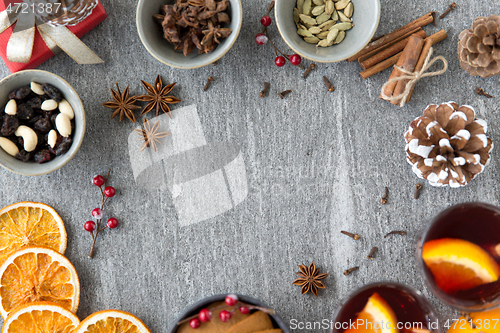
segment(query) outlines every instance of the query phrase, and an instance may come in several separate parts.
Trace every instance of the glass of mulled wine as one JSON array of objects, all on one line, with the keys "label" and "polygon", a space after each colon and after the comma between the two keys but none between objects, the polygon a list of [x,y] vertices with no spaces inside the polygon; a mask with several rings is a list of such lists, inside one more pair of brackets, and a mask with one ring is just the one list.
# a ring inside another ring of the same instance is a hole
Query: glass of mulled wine
[{"label": "glass of mulled wine", "polygon": [[335,312],[331,333],[376,333],[380,332],[399,333],[416,333],[420,332],[441,333],[437,315],[432,307],[420,292],[402,284],[391,282],[379,282],[364,286],[353,293]]},{"label": "glass of mulled wine", "polygon": [[443,211],[431,221],[417,242],[417,260],[422,275],[426,283],[435,294],[444,302],[456,309],[463,311],[479,311],[500,305],[500,211],[498,207],[483,203],[471,202],[453,206]]}]

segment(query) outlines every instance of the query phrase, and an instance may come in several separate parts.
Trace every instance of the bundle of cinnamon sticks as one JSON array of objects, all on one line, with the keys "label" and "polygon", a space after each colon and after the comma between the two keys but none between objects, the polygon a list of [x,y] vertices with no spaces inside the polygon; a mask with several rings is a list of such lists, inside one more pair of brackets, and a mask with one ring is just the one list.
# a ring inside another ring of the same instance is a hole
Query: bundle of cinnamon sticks
[{"label": "bundle of cinnamon sticks", "polygon": [[366,79],[373,75],[382,71],[396,64],[401,57],[405,48],[413,35],[426,40],[432,40],[433,45],[443,40],[447,37],[446,31],[442,30],[428,37],[422,27],[434,22],[434,16],[431,12],[386,35],[374,40],[363,49],[355,55],[346,61],[350,62],[358,60],[364,70],[360,74],[363,79]]}]

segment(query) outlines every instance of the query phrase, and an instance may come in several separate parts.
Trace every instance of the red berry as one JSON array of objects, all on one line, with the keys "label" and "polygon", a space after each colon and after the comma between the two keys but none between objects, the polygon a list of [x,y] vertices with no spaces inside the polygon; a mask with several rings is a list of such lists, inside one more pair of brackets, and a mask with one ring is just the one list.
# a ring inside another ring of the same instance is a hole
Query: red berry
[{"label": "red berry", "polygon": [[116,228],[116,226],[117,228],[119,223],[118,220],[115,218],[110,218],[107,222],[108,227],[112,229]]},{"label": "red berry", "polygon": [[212,316],[212,312],[210,310],[206,309],[203,309],[199,311],[198,317],[201,322],[209,322],[211,320]]},{"label": "red berry", "polygon": [[256,35],[255,40],[258,45],[263,45],[267,43],[268,42],[268,38],[265,34],[261,33],[260,33]]},{"label": "red berry", "polygon": [[96,175],[95,177],[94,175],[93,181],[94,185],[99,186],[97,187],[102,187],[100,186],[104,185],[105,181],[104,177],[100,175]]},{"label": "red berry", "polygon": [[93,232],[94,231],[96,226],[94,222],[92,221],[87,221],[84,226],[84,229],[89,232]]},{"label": "red berry", "polygon": [[239,311],[243,314],[248,314],[250,313],[250,309],[249,308],[245,306],[241,306],[240,308],[239,306]]},{"label": "red berry", "polygon": [[262,17],[260,22],[261,22],[262,25],[266,27],[270,26],[272,21],[270,17],[266,15]]},{"label": "red berry", "polygon": [[290,59],[291,64],[297,66],[301,64],[302,60],[301,56],[297,54],[295,54],[291,56]]},{"label": "red berry", "polygon": [[116,191],[113,187],[109,186],[105,188],[104,191],[105,196],[109,198],[113,197],[116,193]]},{"label": "red berry", "polygon": [[233,306],[236,305],[237,301],[238,301],[238,297],[235,295],[234,295],[230,294],[232,295],[227,295],[225,299],[225,303],[229,306]]},{"label": "red berry", "polygon": [[275,60],[275,62],[276,66],[281,67],[283,67],[285,65],[286,61],[284,57],[282,56],[278,56]]},{"label": "red berry", "polygon": [[189,321],[189,323],[190,327],[194,329],[199,328],[201,324],[200,320],[198,318],[194,318]]},{"label": "red berry", "polygon": [[92,210],[92,216],[96,219],[101,219],[102,217],[102,210],[100,208],[96,208]]},{"label": "red berry", "polygon": [[226,322],[230,320],[231,318],[231,314],[230,312],[226,310],[222,310],[219,315],[219,317],[222,322]]}]

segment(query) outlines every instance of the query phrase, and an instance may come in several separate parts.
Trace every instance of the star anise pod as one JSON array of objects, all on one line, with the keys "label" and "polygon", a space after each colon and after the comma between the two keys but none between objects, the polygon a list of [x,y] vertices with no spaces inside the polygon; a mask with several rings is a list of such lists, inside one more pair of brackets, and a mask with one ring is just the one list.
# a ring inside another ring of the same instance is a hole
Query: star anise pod
[{"label": "star anise pod", "polygon": [[171,117],[169,104],[175,104],[181,102],[181,100],[173,96],[168,95],[174,87],[176,83],[175,82],[164,87],[161,79],[159,74],[155,81],[154,86],[142,80],[141,81],[147,93],[146,95],[141,95],[136,100],[149,102],[144,109],[141,114],[141,116],[149,112],[154,108],[156,109],[156,116],[159,116],[160,112],[160,109]]},{"label": "star anise pod", "polygon": [[310,291],[318,298],[318,288],[325,289],[325,285],[321,280],[325,279],[329,274],[327,273],[319,274],[319,269],[315,265],[313,261],[307,268],[304,264],[298,265],[300,272],[295,273],[299,276],[293,283],[295,285],[301,286],[301,293],[305,294]]},{"label": "star anise pod", "polygon": [[116,81],[117,91],[111,89],[114,101],[111,101],[103,103],[103,106],[113,109],[116,109],[111,116],[111,120],[118,115],[120,123],[125,115],[130,121],[135,122],[135,118],[133,110],[140,109],[140,106],[135,105],[138,99],[136,96],[129,97],[129,86],[127,86],[123,93],[120,90],[117,82]]},{"label": "star anise pod", "polygon": [[155,125],[151,127],[150,122],[146,119],[144,119],[144,129],[135,129],[134,131],[141,136],[140,141],[144,141],[143,145],[140,151],[142,151],[147,147],[151,147],[156,153],[157,149],[157,145],[161,142],[158,140],[172,134],[167,132],[158,132],[160,121],[157,121]]}]

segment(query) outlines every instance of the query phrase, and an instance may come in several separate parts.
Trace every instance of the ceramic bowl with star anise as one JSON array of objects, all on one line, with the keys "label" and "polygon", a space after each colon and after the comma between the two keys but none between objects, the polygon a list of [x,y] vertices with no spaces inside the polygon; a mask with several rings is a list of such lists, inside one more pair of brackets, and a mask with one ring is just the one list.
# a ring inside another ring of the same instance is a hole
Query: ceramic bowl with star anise
[{"label": "ceramic bowl with star anise", "polygon": [[[187,35],[180,36],[181,40],[187,42],[185,48],[179,42],[175,46],[165,39],[161,26],[158,22],[158,16],[162,16],[161,9],[166,5],[174,5],[177,0],[139,0],[137,7],[136,18],[136,23],[139,36],[143,44],[149,53],[159,61],[169,66],[182,69],[191,69],[203,67],[211,64],[217,61],[229,51],[234,44],[241,30],[243,14],[241,0],[229,0],[229,4],[224,12],[227,14],[225,24],[203,28],[195,44],[204,44],[201,38],[205,36],[210,36],[212,30],[217,29],[221,31],[213,31],[222,38],[216,38],[217,44],[207,50],[198,50],[191,42]],[[204,7],[203,0],[191,0],[196,4],[201,3]],[[222,0],[214,0],[213,3],[217,3]],[[231,30],[230,35],[224,32]],[[191,37],[196,39],[196,35]]]}]

